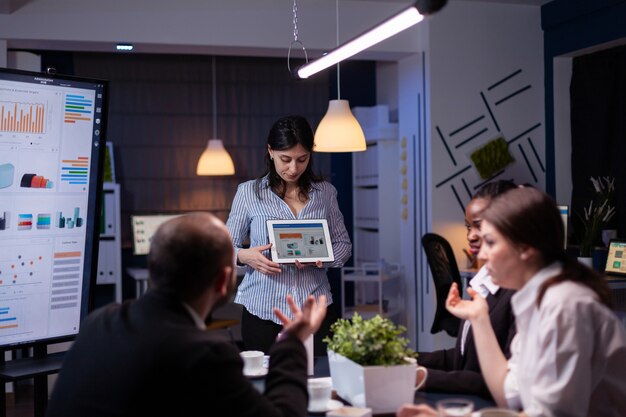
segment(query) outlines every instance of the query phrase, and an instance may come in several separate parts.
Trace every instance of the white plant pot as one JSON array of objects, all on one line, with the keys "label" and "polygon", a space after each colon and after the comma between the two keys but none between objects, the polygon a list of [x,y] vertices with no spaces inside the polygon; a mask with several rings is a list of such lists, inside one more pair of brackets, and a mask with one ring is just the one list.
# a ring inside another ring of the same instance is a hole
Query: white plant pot
[{"label": "white plant pot", "polygon": [[401,404],[414,402],[417,365],[415,362],[404,365],[386,366],[362,366],[328,349],[329,364],[333,387],[338,395],[356,407],[366,407],[371,408],[374,414],[381,413],[395,413]]}]

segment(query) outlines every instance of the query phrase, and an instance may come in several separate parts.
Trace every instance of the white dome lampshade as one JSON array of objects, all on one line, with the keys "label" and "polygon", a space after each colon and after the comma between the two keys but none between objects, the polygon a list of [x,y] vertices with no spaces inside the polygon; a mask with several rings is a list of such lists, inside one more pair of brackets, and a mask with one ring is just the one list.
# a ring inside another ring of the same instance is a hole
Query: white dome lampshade
[{"label": "white dome lampshade", "polygon": [[197,175],[217,176],[220,175],[234,175],[235,171],[233,162],[231,157],[224,147],[223,143],[221,139],[210,139],[207,146],[200,157],[197,167]]},{"label": "white dome lampshade", "polygon": [[362,128],[352,113],[347,100],[339,100],[330,100],[328,109],[325,115],[318,125],[314,138],[314,151],[319,152],[354,152],[366,150],[366,140]]}]

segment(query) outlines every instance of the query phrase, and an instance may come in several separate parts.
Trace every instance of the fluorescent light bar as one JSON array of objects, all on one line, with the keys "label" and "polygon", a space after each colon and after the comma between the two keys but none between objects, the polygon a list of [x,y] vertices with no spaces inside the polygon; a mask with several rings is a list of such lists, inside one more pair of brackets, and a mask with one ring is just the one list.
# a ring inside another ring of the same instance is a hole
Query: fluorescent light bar
[{"label": "fluorescent light bar", "polygon": [[344,44],[338,47],[314,61],[308,63],[297,69],[296,74],[298,78],[305,79],[318,72],[336,64],[382,41],[418,23],[423,20],[425,16],[430,15],[440,10],[447,2],[447,0],[417,0],[412,6]]},{"label": "fluorescent light bar", "polygon": [[116,50],[121,51],[132,51],[133,49],[133,45],[131,44],[117,44],[116,46]]},{"label": "fluorescent light bar", "polygon": [[414,25],[423,20],[424,16],[420,14],[416,7],[411,7],[400,13],[330,52],[320,58],[301,67],[297,71],[298,78],[306,78],[318,72],[336,64],[390,37]]}]

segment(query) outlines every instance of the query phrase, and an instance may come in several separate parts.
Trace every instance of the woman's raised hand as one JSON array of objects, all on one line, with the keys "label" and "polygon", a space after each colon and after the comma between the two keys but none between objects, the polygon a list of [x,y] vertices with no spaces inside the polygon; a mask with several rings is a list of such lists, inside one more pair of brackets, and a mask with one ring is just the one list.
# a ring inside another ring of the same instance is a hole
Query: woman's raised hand
[{"label": "woman's raised hand", "polygon": [[481,296],[473,289],[470,286],[467,291],[471,298],[471,300],[465,300],[461,298],[457,284],[453,283],[450,289],[446,302],[446,307],[449,312],[462,319],[471,321],[477,318],[488,316],[488,305],[485,299]]},{"label": "woman's raised hand", "polygon": [[269,250],[273,244],[266,244],[268,245],[257,246],[239,250],[238,255],[238,261],[249,266],[258,271],[266,275],[273,275],[281,272],[281,265],[272,261],[262,252]]}]

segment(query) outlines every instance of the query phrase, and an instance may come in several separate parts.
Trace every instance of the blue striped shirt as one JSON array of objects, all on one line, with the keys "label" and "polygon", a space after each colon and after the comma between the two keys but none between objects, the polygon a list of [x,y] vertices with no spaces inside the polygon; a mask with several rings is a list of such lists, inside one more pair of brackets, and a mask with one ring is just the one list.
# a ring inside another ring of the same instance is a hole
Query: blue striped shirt
[{"label": "blue striped shirt", "polygon": [[[265,221],[276,219],[327,219],[335,258],[334,262],[325,264],[326,267],[341,267],[350,258],[352,247],[337,201],[337,191],[333,185],[325,181],[312,184],[313,188],[309,195],[309,200],[296,218],[287,203],[269,188],[267,176],[261,180],[260,199],[256,192],[255,179],[239,184],[226,225],[231,235],[236,254],[249,238],[250,247],[265,245],[270,242]],[[326,295],[329,305],[333,301],[325,268],[307,267],[301,270],[290,264],[281,264],[282,273],[274,275],[266,275],[247,266],[244,278],[238,289],[235,302],[243,305],[252,315],[281,324],[272,311],[275,306],[291,317],[291,312],[286,302],[286,295],[291,293],[297,305],[302,306],[307,296],[311,294],[315,296]],[[266,256],[270,256],[268,250]]]}]

